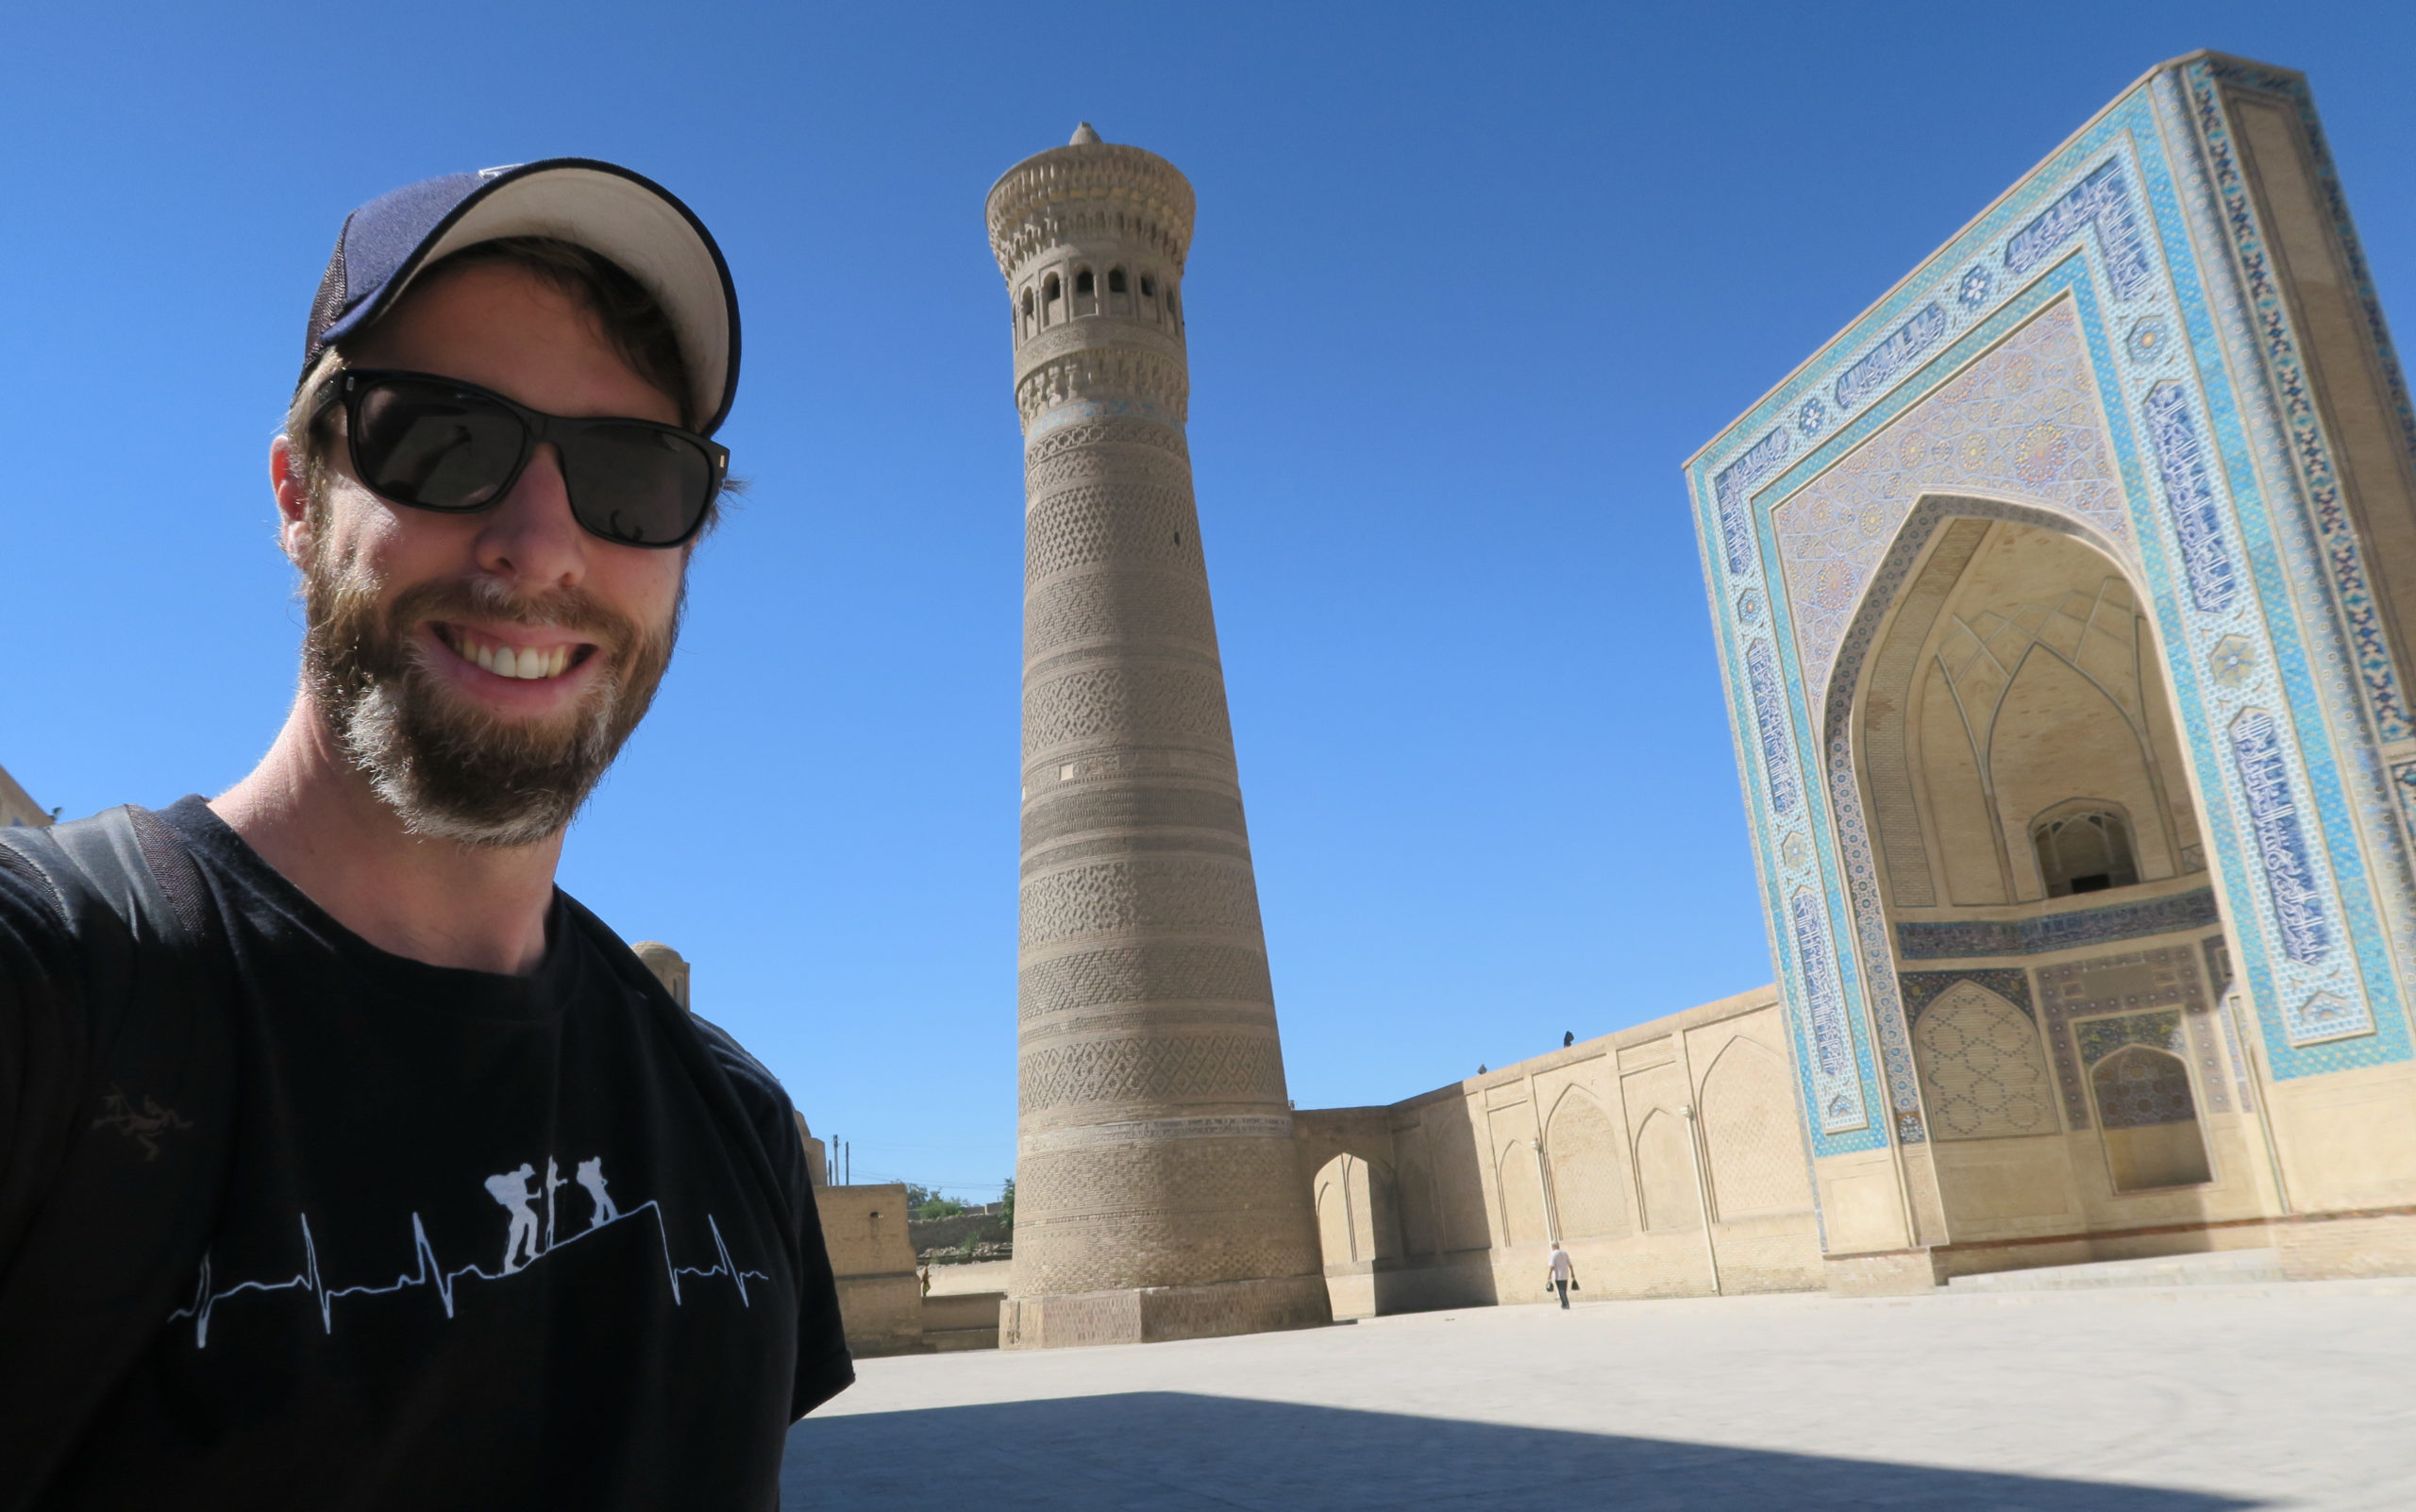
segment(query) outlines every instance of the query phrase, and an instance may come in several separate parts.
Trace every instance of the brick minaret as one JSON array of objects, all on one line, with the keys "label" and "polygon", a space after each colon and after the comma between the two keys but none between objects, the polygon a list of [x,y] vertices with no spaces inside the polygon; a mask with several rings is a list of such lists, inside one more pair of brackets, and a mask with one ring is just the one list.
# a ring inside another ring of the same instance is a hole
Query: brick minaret
[{"label": "brick minaret", "polygon": [[1085,124],[1070,143],[1015,165],[989,192],[986,221],[1013,311],[1015,399],[1024,430],[1027,499],[1019,968],[1019,1108],[1015,1259],[1001,1343],[1028,1347],[1222,1335],[1325,1322],[1329,1310],[1306,1184],[1295,1168],[1282,1058],[1185,440],[1188,382],[1182,285],[1195,195],[1174,166],[1143,149],[1103,143]]}]

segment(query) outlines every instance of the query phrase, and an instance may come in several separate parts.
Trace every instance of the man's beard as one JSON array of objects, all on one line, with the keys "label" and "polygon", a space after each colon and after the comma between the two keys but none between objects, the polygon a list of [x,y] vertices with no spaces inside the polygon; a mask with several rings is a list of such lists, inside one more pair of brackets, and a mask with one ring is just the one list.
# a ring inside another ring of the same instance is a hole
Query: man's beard
[{"label": "man's beard", "polygon": [[[493,579],[446,579],[406,589],[380,611],[378,583],[316,556],[305,567],[304,678],[328,731],[352,764],[412,833],[483,848],[522,846],[554,836],[574,816],[646,713],[668,664],[679,629],[679,608],[660,626],[645,631],[580,588],[557,588],[536,596],[517,596]],[[552,626],[593,641],[596,674],[572,708],[544,719],[499,718],[467,702],[430,664],[451,649],[432,648],[413,630],[434,620]]]}]

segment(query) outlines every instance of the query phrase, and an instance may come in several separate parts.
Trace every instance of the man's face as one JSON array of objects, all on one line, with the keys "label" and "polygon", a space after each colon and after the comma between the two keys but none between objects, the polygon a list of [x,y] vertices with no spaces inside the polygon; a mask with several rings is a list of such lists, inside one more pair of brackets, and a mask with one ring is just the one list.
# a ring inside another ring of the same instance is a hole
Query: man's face
[{"label": "man's face", "polygon": [[[306,582],[305,680],[339,745],[414,832],[486,847],[529,844],[560,832],[641,718],[667,664],[676,633],[686,552],[627,547],[586,533],[570,514],[556,449],[542,445],[501,502],[473,514],[440,513],[384,502],[359,483],[339,440],[321,497],[286,534]],[[522,268],[479,263],[423,282],[344,356],[348,367],[423,371],[483,386],[548,414],[634,417],[679,425],[677,403],[630,370],[580,303]]]}]

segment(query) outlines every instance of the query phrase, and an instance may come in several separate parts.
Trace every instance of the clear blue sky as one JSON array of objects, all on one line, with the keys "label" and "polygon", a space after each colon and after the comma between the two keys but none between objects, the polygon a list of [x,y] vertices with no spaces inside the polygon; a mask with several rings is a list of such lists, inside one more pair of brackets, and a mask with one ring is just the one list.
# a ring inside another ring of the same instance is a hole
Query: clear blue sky
[{"label": "clear blue sky", "polygon": [[694,960],[696,1001],[776,1069],[819,1132],[853,1141],[856,1174],[993,1188],[1012,1168],[1021,491],[1003,291],[984,246],[981,199],[997,174],[1088,120],[1180,165],[1201,204],[1189,277],[1195,463],[1293,1095],[1302,1107],[1384,1101],[1770,978],[1679,462],[2137,76],[2164,58],[2210,45],[2308,71],[2388,304],[2416,286],[2415,10],[2395,5],[1283,5],[11,7],[0,20],[0,418],[9,455],[0,527],[0,764],[68,815],[225,788],[261,753],[289,699],[298,617],[272,537],[263,455],[294,377],[306,308],[343,213],[390,186],[437,173],[567,153],[615,159],[672,185],[717,231],[742,291],[747,365],[728,440],[755,493],[695,563],[692,620],[663,699],[571,839],[563,882],[629,936],[668,939]]}]

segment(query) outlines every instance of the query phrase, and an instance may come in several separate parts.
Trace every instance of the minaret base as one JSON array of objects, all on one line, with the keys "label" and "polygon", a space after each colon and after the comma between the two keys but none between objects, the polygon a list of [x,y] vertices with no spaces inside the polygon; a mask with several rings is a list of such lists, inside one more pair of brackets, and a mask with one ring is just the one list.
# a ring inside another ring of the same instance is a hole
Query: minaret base
[{"label": "minaret base", "polygon": [[1327,1286],[1322,1274],[1163,1287],[1134,1288],[1005,1299],[1000,1303],[999,1348],[1031,1349],[1156,1342],[1324,1326],[1332,1321]]}]

